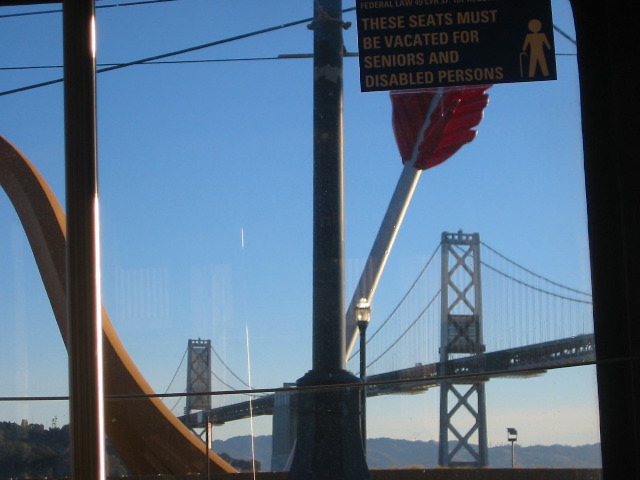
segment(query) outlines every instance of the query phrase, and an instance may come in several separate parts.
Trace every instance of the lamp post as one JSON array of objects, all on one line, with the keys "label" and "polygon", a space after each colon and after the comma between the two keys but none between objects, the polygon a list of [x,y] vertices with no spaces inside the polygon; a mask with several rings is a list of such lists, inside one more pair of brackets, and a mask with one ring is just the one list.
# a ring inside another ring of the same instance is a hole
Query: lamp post
[{"label": "lamp post", "polygon": [[515,461],[514,445],[517,440],[517,431],[515,428],[509,427],[507,430],[508,436],[508,440],[511,444],[511,467],[514,468],[515,463],[514,459]]},{"label": "lamp post", "polygon": [[[356,321],[359,329],[360,341],[360,378],[363,383],[366,383],[366,330],[370,322],[371,310],[370,304],[366,298],[361,298],[356,306]],[[363,385],[361,392],[361,412],[360,417],[363,448],[366,456],[366,443],[367,439],[366,428],[366,408],[367,390],[366,385]]]},{"label": "lamp post", "polygon": [[206,458],[207,476],[207,480],[210,480],[211,476],[211,463],[209,457],[209,453],[211,449],[212,444],[211,433],[211,423],[209,413],[206,416]]}]

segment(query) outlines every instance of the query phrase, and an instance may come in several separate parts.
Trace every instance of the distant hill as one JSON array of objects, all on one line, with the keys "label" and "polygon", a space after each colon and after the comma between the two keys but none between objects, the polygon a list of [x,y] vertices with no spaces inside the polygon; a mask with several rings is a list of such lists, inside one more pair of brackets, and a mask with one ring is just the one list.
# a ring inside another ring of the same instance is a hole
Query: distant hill
[{"label": "distant hill", "polygon": [[[219,454],[226,454],[235,459],[241,459],[250,461],[252,457],[251,452],[251,436],[243,436],[233,437],[223,441],[214,439],[212,447],[215,452]],[[256,468],[260,468],[264,471],[268,471],[271,463],[271,436],[255,436],[254,441],[255,454],[256,462],[259,462]]]},{"label": "distant hill", "polygon": [[[20,425],[9,422],[0,422],[0,480],[11,478],[38,478],[67,476],[69,471],[69,427],[45,429],[43,425],[29,424],[25,421]],[[382,438],[368,440],[368,453],[367,462],[370,468],[378,469],[417,466],[432,468],[437,467],[438,443],[433,441],[427,442]],[[571,447],[562,445],[521,447],[517,445],[515,451],[516,465],[522,467],[601,468],[600,444]],[[213,450],[224,456],[232,465],[241,470],[251,469],[251,436],[241,436],[223,440],[214,440]],[[271,436],[259,436],[254,438],[256,465],[257,470],[269,471],[271,462]],[[511,466],[511,446],[489,447],[489,462],[492,467],[503,468]],[[126,469],[112,448],[108,448],[108,463],[110,475],[117,476],[126,473]]]},{"label": "distant hill", "polygon": [[[438,458],[438,443],[434,441],[412,441],[383,438],[371,439],[367,442],[368,450],[367,462],[370,468],[397,468],[416,465],[432,468],[437,466]],[[531,468],[537,467],[568,468],[601,468],[600,445],[566,446],[560,445],[544,446],[538,445],[525,447],[521,447],[516,444],[515,451],[515,460],[516,466]],[[496,468],[511,468],[511,446],[507,445],[488,448],[489,465]]]},{"label": "distant hill", "polygon": [[[65,478],[69,476],[70,470],[70,459],[69,450],[70,434],[68,424],[60,428],[54,427],[47,429],[41,424],[30,424],[24,419],[20,425],[10,422],[0,421],[0,480],[35,478]],[[107,469],[109,475],[115,477],[128,474],[127,468],[118,457],[117,452],[107,443]],[[231,455],[222,455],[225,460],[239,470],[250,470],[252,466],[252,461],[238,460]],[[251,448],[245,458],[251,459]],[[249,436],[243,441],[249,445]],[[260,464],[256,462],[256,469],[260,470]]]},{"label": "distant hill", "polygon": [[[70,438],[69,425],[60,428],[54,427],[47,429],[41,424],[30,424],[24,419],[20,425],[10,422],[0,422],[0,480],[12,478],[60,478],[69,476],[70,468],[69,444]],[[107,462],[110,475],[119,476],[128,472],[110,445],[107,445]]]},{"label": "distant hill", "polygon": [[[367,462],[369,467],[378,469],[417,466],[432,468],[437,467],[438,457],[438,443],[434,441],[415,441],[384,438],[368,439],[368,451]],[[601,468],[600,444],[577,446],[568,446],[560,445],[544,446],[540,445],[521,447],[516,444],[515,451],[515,466],[530,468],[537,467],[574,468]],[[215,440],[213,447],[216,452],[228,454],[237,459],[251,459],[250,435],[222,440]],[[271,456],[271,436],[259,436],[254,439],[256,458],[267,472],[270,468]],[[507,468],[511,466],[511,446],[489,447],[489,465],[496,468]]]}]

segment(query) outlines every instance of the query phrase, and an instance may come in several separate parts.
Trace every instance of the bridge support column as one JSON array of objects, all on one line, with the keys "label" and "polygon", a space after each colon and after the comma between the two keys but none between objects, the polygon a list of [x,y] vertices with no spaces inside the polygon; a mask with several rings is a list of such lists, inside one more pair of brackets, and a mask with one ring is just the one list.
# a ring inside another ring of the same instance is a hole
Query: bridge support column
[{"label": "bridge support column", "polygon": [[[274,407],[272,425],[272,446],[271,471],[284,471],[296,440],[297,423],[297,414],[296,395],[293,391],[275,392]],[[283,387],[291,387],[296,384],[291,383],[285,383]]]},{"label": "bridge support column", "polygon": [[[439,376],[448,376],[461,373],[447,367],[449,361],[455,356],[482,354],[485,350],[482,331],[482,314],[479,243],[479,234],[448,233],[444,232],[442,238],[441,342]],[[486,418],[485,379],[464,379],[460,381],[448,380],[441,383],[440,396],[439,466],[469,466],[482,467],[488,465],[487,426]],[[451,444],[450,433],[453,435]]]},{"label": "bridge support column", "polygon": [[209,393],[212,389],[211,384],[211,340],[195,340],[189,339],[188,347],[187,393],[204,393],[196,396],[188,395],[186,399],[185,418],[189,416],[193,410],[197,410],[206,411],[211,409],[211,397]]},{"label": "bridge support column", "polygon": [[[443,382],[440,387],[441,402],[440,423],[439,465],[452,467],[461,466],[468,466],[483,467],[488,465],[488,457],[486,419],[485,383],[475,383],[467,385],[454,384],[450,382]],[[464,413],[468,414],[466,422],[462,421],[466,432],[457,429],[452,420],[454,416],[461,417]],[[453,433],[453,445],[449,445],[449,433]],[[471,438],[477,438],[477,446],[470,443]]]}]

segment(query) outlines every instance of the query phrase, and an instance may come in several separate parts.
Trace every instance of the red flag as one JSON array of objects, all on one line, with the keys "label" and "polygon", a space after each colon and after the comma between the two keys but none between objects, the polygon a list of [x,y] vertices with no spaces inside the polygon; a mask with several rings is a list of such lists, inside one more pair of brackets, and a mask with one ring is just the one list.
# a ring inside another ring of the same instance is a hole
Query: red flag
[{"label": "red flag", "polygon": [[492,85],[485,85],[474,87],[464,87],[442,90],[433,89],[411,92],[395,91],[391,93],[393,112],[392,124],[400,153],[404,164],[415,159],[414,164],[415,168],[424,170],[439,165],[445,161],[464,145],[472,141],[478,133],[472,128],[478,125],[483,116],[483,111],[488,103],[488,96],[486,92]]}]

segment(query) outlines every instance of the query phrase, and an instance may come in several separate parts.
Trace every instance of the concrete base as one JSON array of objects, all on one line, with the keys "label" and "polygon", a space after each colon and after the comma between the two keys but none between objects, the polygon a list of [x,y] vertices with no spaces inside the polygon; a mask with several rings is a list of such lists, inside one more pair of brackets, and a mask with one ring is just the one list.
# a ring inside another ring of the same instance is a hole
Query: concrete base
[{"label": "concrete base", "polygon": [[341,388],[341,385],[354,385],[361,382],[358,378],[346,371],[320,372],[312,370],[296,383],[302,390],[297,393],[298,405],[298,430],[295,450],[288,480],[368,480],[370,477],[365,459],[360,429],[360,389],[356,387]]}]

